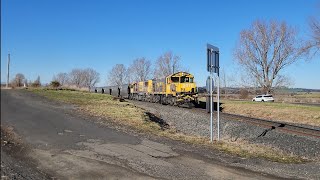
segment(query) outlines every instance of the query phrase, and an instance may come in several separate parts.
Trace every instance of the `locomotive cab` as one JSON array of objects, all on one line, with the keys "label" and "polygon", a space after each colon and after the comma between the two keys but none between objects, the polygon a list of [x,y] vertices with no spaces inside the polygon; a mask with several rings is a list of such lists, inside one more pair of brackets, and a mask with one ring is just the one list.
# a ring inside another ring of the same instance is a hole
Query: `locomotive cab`
[{"label": "locomotive cab", "polygon": [[184,72],[178,72],[167,77],[167,87],[166,91],[168,94],[172,94],[171,93],[179,95],[180,94],[184,94],[193,95],[197,93],[196,90],[196,85],[194,81],[194,76],[188,73]]}]

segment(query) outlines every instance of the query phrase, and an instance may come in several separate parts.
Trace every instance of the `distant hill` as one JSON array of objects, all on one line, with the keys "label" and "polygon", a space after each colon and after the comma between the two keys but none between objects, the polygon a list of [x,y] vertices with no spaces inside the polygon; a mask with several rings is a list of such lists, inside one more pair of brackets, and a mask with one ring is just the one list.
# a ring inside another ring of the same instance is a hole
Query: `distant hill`
[{"label": "distant hill", "polygon": [[[320,89],[316,89],[300,88],[279,88],[274,90],[278,92],[292,93],[305,92],[305,93],[316,92],[320,92]],[[228,87],[225,89],[229,92],[228,93],[234,94],[238,94],[242,88],[238,87]],[[198,87],[198,92],[200,93],[204,93],[206,92],[206,88],[205,86],[203,87]],[[216,87],[214,87],[214,90],[216,90]],[[219,88],[222,89],[222,87]]]},{"label": "distant hill", "polygon": [[290,88],[288,89],[292,92],[320,92],[320,89],[314,89],[300,88]]}]

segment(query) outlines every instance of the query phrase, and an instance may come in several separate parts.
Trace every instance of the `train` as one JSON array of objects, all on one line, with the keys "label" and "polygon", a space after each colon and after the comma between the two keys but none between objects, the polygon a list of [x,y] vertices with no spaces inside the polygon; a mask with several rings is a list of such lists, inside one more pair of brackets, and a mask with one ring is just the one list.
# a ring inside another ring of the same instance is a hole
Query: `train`
[{"label": "train", "polygon": [[197,103],[198,103],[198,93],[196,83],[193,75],[187,72],[176,72],[164,78],[156,79],[152,79],[145,81],[136,82],[120,86],[116,86],[98,87],[94,88],[94,92],[99,92],[109,94],[115,96],[136,100],[143,101],[180,106],[185,105],[190,107]]}]

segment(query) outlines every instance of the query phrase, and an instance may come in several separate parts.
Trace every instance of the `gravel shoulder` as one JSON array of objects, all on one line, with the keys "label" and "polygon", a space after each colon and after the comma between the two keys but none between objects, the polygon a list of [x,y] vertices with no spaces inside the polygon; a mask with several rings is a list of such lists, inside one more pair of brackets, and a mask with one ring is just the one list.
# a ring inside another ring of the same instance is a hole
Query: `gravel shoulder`
[{"label": "gravel shoulder", "polygon": [[36,161],[31,158],[27,155],[31,149],[27,145],[23,143],[19,137],[13,131],[12,127],[1,127],[1,179],[31,179],[36,180],[51,179],[55,177],[53,172],[45,171],[39,169]]}]

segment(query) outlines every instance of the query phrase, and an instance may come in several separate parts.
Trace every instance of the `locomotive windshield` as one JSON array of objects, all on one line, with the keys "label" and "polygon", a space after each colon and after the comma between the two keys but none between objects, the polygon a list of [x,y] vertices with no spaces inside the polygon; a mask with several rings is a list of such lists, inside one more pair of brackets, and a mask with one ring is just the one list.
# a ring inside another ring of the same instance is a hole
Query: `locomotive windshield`
[{"label": "locomotive windshield", "polygon": [[[178,82],[183,83],[194,83],[194,78],[193,77],[183,76],[179,77],[181,78],[177,77],[171,77],[171,79],[170,77],[172,83],[180,83]],[[169,83],[170,81],[170,80],[168,81]]]},{"label": "locomotive windshield", "polygon": [[175,82],[179,82],[179,77],[171,77],[171,81],[175,83]]},{"label": "locomotive windshield", "polygon": [[193,83],[193,78],[184,76],[182,76],[181,79],[180,83]]},{"label": "locomotive windshield", "polygon": [[189,81],[189,77],[182,76],[181,79],[180,83],[190,82]]}]

